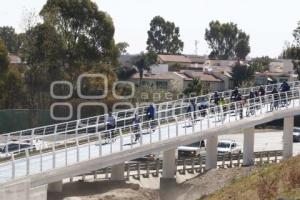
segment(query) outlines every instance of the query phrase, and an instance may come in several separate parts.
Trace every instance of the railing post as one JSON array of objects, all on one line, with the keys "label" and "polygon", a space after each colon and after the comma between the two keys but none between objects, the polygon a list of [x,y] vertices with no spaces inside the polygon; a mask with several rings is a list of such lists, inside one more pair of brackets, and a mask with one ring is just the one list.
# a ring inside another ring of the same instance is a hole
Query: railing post
[{"label": "railing post", "polygon": [[43,170],[43,159],[42,152],[42,148],[40,148],[40,172],[44,171]]},{"label": "railing post", "polygon": [[238,114],[237,107],[237,102],[234,102],[235,108],[235,121],[237,121],[237,112]]},{"label": "railing post", "polygon": [[79,146],[78,136],[77,138],[76,136],[76,149],[77,155],[76,153],[77,158],[77,162],[81,161],[80,160]]},{"label": "railing post", "polygon": [[129,181],[130,177],[130,163],[127,163],[127,178]]},{"label": "railing post", "polygon": [[65,151],[65,166],[68,166],[68,157],[67,144],[66,140],[64,141]]},{"label": "railing post", "polygon": [[56,166],[56,160],[55,149],[55,145],[56,144],[52,145],[52,156],[53,160],[52,161],[52,166],[54,170]]},{"label": "railing post", "polygon": [[178,137],[178,129],[179,131],[178,126],[178,120],[177,116],[175,116],[176,130],[176,137]]},{"label": "railing post", "polygon": [[15,170],[15,160],[14,153],[11,154],[11,159],[12,173],[12,179],[16,178],[15,177],[15,173],[16,175]]},{"label": "railing post", "polygon": [[120,151],[123,151],[123,132],[121,128],[119,129],[120,137]]},{"label": "railing post", "polygon": [[139,132],[136,134],[139,134],[140,146],[144,145],[143,144],[143,137],[142,128],[142,124],[140,123],[138,124],[139,128],[137,131]]},{"label": "railing post", "polygon": [[194,173],[194,169],[195,161],[194,157],[192,157],[191,162],[192,167],[191,168],[191,173]]},{"label": "railing post", "polygon": [[146,165],[146,177],[149,177],[150,172],[149,167],[149,162],[147,160]]},{"label": "railing post", "polygon": [[28,149],[25,150],[26,158],[26,175],[28,176],[30,172],[30,165],[29,154]]},{"label": "railing post", "polygon": [[91,136],[87,135],[88,139],[87,137],[88,142],[87,140],[88,144],[88,160],[92,159],[91,158],[91,148],[90,141],[90,137]]},{"label": "railing post", "polygon": [[98,133],[98,137],[99,149],[99,157],[102,156],[102,146],[101,133]]},{"label": "railing post", "polygon": [[161,125],[159,120],[158,119],[158,123],[159,137],[159,141],[161,141],[162,140],[161,135]]}]

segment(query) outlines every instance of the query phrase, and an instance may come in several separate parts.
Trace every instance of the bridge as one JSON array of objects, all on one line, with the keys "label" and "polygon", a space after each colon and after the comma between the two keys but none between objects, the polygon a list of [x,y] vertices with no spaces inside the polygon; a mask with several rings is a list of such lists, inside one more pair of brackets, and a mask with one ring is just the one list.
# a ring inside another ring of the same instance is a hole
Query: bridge
[{"label": "bridge", "polygon": [[[62,187],[62,180],[68,178],[98,170],[107,167],[111,167],[111,180],[124,180],[125,162],[144,156],[153,152],[163,152],[161,185],[167,182],[174,180],[176,168],[176,150],[178,146],[190,144],[202,140],[206,140],[206,158],[205,169],[216,168],[218,155],[217,149],[218,135],[228,134],[233,132],[242,130],[244,134],[243,159],[242,165],[252,165],[254,161],[254,126],[278,119],[284,119],[283,147],[282,158],[286,159],[292,156],[293,144],[293,117],[300,114],[300,82],[289,82],[291,89],[287,92],[283,92],[276,95],[269,94],[275,86],[279,89],[279,84],[265,85],[266,95],[239,102],[230,102],[231,91],[221,92],[228,101],[226,105],[218,106],[209,103],[212,94],[156,104],[157,112],[156,120],[147,120],[145,114],[146,106],[113,113],[116,118],[117,126],[114,130],[106,130],[107,115],[104,115],[42,127],[4,134],[2,137],[6,146],[12,143],[18,143],[19,148],[15,151],[6,150],[4,157],[0,161],[0,199],[23,199],[27,200],[40,199],[46,199],[47,190],[52,191],[60,191]],[[143,119],[139,125],[140,139],[136,142],[134,129],[132,122],[135,112]],[[187,109],[191,100],[199,105],[205,103],[209,106],[205,109],[197,110],[192,113],[187,113]],[[244,88],[239,91],[245,98],[251,90],[255,90],[259,88]],[[21,147],[25,142],[29,144],[25,149]]]}]

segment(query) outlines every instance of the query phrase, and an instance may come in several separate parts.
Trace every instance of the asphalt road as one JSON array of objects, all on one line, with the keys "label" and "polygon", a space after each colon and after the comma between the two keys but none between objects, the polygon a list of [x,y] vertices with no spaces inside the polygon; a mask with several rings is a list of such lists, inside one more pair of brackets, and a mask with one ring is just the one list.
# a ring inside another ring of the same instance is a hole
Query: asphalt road
[{"label": "asphalt road", "polygon": [[[282,150],[283,148],[282,135],[283,137],[283,131],[276,131],[260,132],[260,130],[256,130],[255,136],[254,147],[254,151],[256,152],[261,151],[278,150]],[[243,150],[243,134],[233,134],[229,135],[223,135],[219,136],[219,140],[222,139],[231,139],[236,141],[241,147]],[[293,146],[293,154],[295,155],[300,154],[300,143],[294,143]]]}]

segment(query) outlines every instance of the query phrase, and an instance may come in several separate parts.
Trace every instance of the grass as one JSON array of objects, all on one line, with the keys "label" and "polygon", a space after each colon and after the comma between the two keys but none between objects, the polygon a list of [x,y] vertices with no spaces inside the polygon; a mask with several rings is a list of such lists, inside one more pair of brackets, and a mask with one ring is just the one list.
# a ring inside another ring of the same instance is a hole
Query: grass
[{"label": "grass", "polygon": [[226,199],[235,200],[251,200],[255,199],[260,200],[285,199],[300,199],[300,156],[298,156],[290,159],[279,164],[272,164],[263,166],[258,169],[252,174],[246,177],[241,178],[232,180],[228,185],[213,194],[201,198],[198,200],[228,200]]}]

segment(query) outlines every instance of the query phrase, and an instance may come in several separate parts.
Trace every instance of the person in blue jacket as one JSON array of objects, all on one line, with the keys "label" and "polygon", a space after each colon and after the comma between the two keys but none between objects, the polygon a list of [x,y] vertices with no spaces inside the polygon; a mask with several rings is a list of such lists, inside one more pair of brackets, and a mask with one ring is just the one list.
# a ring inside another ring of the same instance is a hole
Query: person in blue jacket
[{"label": "person in blue jacket", "polygon": [[155,105],[151,104],[150,105],[147,109],[147,116],[148,120],[154,120],[155,118],[156,111],[154,106]]},{"label": "person in blue jacket", "polygon": [[153,121],[155,119],[156,111],[156,110],[153,104],[151,103],[149,107],[147,109],[146,113],[148,120],[152,120],[150,123],[150,127],[149,127],[153,132],[155,131],[156,123],[157,122]]}]

